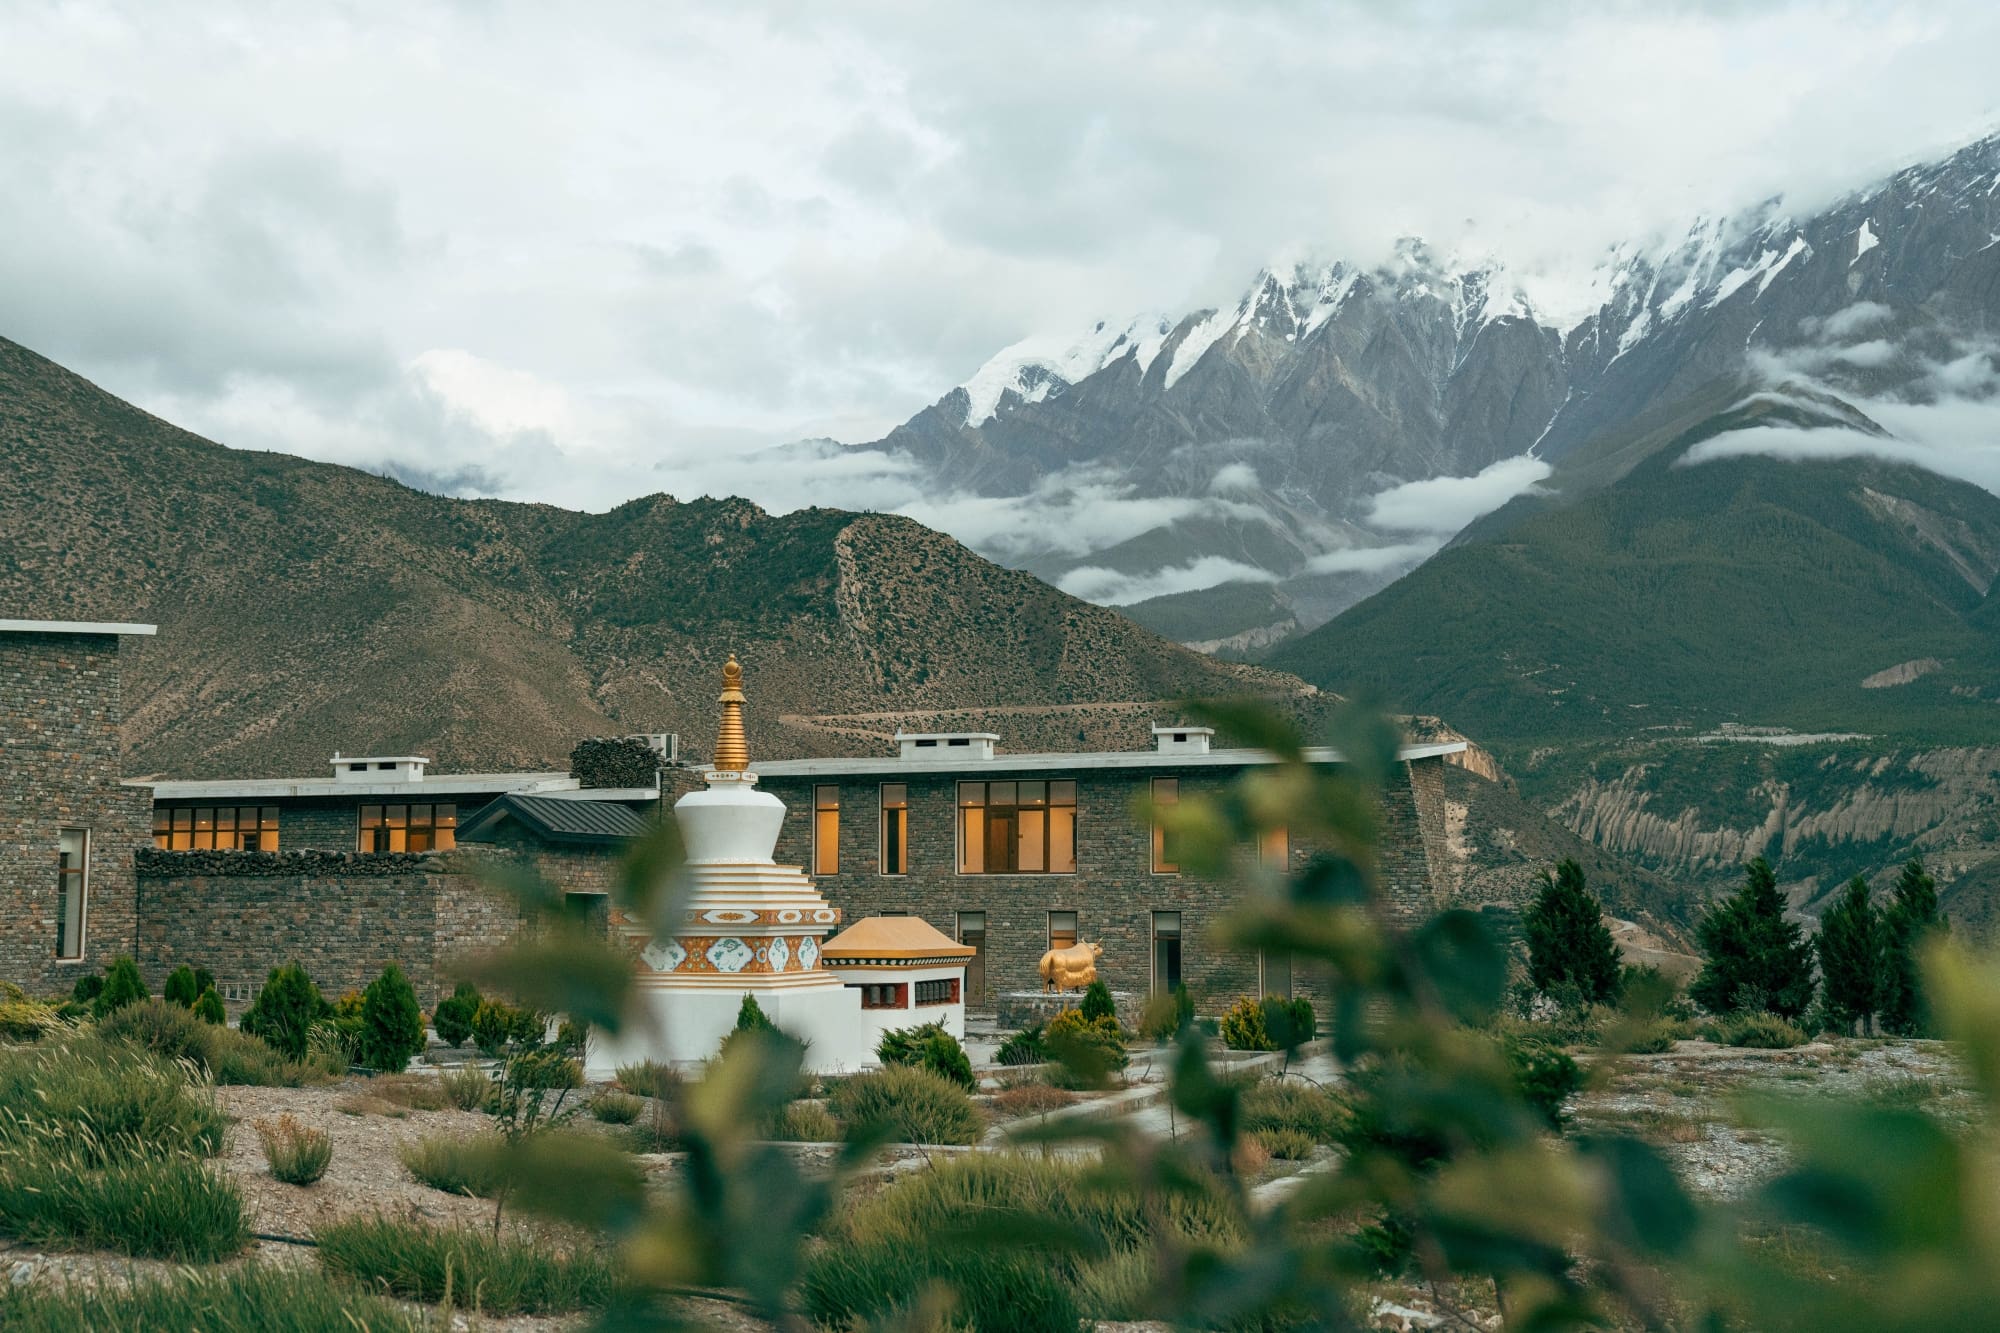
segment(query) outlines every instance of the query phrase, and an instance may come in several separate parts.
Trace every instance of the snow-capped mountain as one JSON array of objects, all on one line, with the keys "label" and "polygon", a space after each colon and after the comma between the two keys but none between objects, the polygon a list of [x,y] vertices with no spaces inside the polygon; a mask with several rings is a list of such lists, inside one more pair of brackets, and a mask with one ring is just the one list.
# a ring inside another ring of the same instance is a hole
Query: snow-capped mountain
[{"label": "snow-capped mountain", "polygon": [[1989,335],[2000,320],[2000,135],[1910,169],[1805,218],[1774,204],[1737,217],[1701,219],[1668,245],[1619,247],[1570,293],[1548,294],[1494,262],[1458,263],[1410,240],[1386,264],[1264,271],[1233,307],[1098,325],[1077,337],[1030,338],[1003,351],[957,388],[871,447],[912,457],[954,509],[922,516],[1078,594],[1117,604],[1187,642],[1248,648],[1324,619],[1413,566],[1479,512],[1534,484],[1558,458],[1599,432],[1724,377],[1772,373],[1790,358],[1891,393],[1968,336]]}]

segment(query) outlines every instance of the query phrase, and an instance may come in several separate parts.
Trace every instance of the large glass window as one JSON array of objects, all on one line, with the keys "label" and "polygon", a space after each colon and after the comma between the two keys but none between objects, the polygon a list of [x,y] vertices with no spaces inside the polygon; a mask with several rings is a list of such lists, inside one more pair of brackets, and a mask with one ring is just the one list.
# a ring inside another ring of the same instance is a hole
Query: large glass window
[{"label": "large glass window", "polygon": [[1031,780],[999,782],[963,782],[959,784],[960,843],[959,873],[1074,873],[1076,868],[1076,782]]},{"label": "large glass window", "polygon": [[900,783],[885,783],[880,787],[881,827],[880,873],[887,875],[903,875],[908,873],[908,814],[907,785]]},{"label": "large glass window", "polygon": [[960,911],[957,915],[957,930],[959,942],[974,948],[974,955],[966,962],[965,981],[965,993],[967,1005],[984,1005],[986,998],[986,950],[987,920],[985,911]]},{"label": "large glass window", "polygon": [[58,851],[58,876],[59,906],[55,956],[62,960],[82,959],[87,910],[89,836],[86,830],[64,829],[59,832]]},{"label": "large glass window", "polygon": [[1288,830],[1282,826],[1267,831],[1260,835],[1258,845],[1259,859],[1262,865],[1278,872],[1289,871],[1290,847]]},{"label": "large glass window", "polygon": [[[1178,873],[1180,865],[1179,835],[1156,819],[1152,829],[1153,844],[1152,869],[1155,873]],[[1178,778],[1153,778],[1151,785],[1151,798],[1156,807],[1178,804]]]},{"label": "large glass window", "polygon": [[456,810],[455,803],[425,804],[364,805],[360,809],[359,852],[423,852],[455,848]]},{"label": "large glass window", "polygon": [[1259,951],[1260,994],[1277,996],[1286,999],[1293,998],[1293,956],[1288,953],[1274,953]]},{"label": "large glass window", "polygon": [[834,785],[815,786],[813,836],[813,874],[818,875],[833,875],[839,872],[839,787]]},{"label": "large glass window", "polygon": [[1079,920],[1077,911],[1050,911],[1049,916],[1049,947],[1053,950],[1073,947],[1078,943],[1079,929]]},{"label": "large glass window", "polygon": [[155,808],[153,820],[153,832],[156,848],[168,850],[279,850],[278,807],[203,807]]},{"label": "large glass window", "polygon": [[1181,984],[1182,966],[1182,944],[1181,913],[1177,911],[1157,911],[1152,914],[1153,952],[1152,988],[1154,993],[1170,992]]}]

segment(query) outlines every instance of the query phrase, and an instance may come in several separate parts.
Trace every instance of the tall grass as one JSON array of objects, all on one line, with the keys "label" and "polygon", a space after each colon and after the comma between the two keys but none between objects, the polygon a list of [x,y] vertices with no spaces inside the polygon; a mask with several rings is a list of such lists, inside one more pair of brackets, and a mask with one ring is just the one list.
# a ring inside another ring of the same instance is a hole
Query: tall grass
[{"label": "tall grass", "polygon": [[393,1295],[428,1302],[450,1299],[453,1305],[493,1314],[555,1314],[602,1307],[610,1301],[616,1287],[617,1269],[610,1257],[596,1251],[551,1249],[546,1243],[496,1239],[479,1230],[437,1228],[379,1218],[339,1221],[317,1231],[319,1260],[326,1270]]},{"label": "tall grass", "polygon": [[392,1305],[313,1270],[250,1264],[214,1274],[182,1273],[167,1279],[140,1283],[127,1290],[100,1290],[89,1285],[66,1289],[19,1291],[0,1303],[0,1324],[11,1333],[98,1333],[102,1330],[200,1330],[204,1333],[418,1333],[419,1325]]},{"label": "tall grass", "polygon": [[221,1150],[227,1123],[204,1082],[187,1067],[137,1051],[84,1039],[0,1057],[0,1146],[68,1148],[96,1166],[144,1152],[181,1151],[209,1157]]},{"label": "tall grass", "polygon": [[92,1164],[89,1153],[59,1150],[11,1153],[0,1169],[0,1229],[30,1244],[69,1244],[185,1263],[210,1262],[238,1253],[249,1237],[242,1196],[216,1166],[184,1153],[139,1154],[108,1164]]},{"label": "tall grass", "polygon": [[444,1134],[433,1134],[401,1147],[399,1154],[404,1165],[419,1182],[448,1193],[491,1198],[499,1189],[498,1135],[486,1134],[465,1138]]},{"label": "tall grass", "polygon": [[438,1081],[443,1092],[450,1104],[460,1110],[473,1111],[485,1108],[491,1100],[494,1092],[494,1083],[485,1071],[475,1066],[467,1065],[441,1075]]},{"label": "tall grass", "polygon": [[104,1042],[143,1049],[173,1060],[188,1061],[210,1075],[217,1084],[294,1087],[320,1080],[323,1072],[309,1065],[290,1062],[261,1038],[202,1020],[189,1009],[155,998],[122,1007],[97,1024],[96,1035]]},{"label": "tall grass", "polygon": [[[1130,1314],[1132,1263],[1114,1264],[1118,1256],[1147,1250],[1164,1232],[1231,1248],[1245,1239],[1245,1225],[1221,1187],[1202,1186],[1148,1204],[1131,1191],[1096,1176],[1090,1167],[1072,1161],[994,1153],[941,1163],[864,1200],[842,1215],[812,1259],[802,1288],[809,1313],[829,1328],[856,1327],[908,1305],[930,1283],[942,1280],[958,1290],[961,1314],[976,1327],[1073,1328],[1086,1307]],[[1053,1226],[1083,1239],[1081,1251],[1014,1248],[994,1242],[1012,1220],[1043,1235]],[[969,1244],[972,1227],[983,1239]]]},{"label": "tall grass", "polygon": [[985,1130],[985,1121],[962,1088],[927,1069],[905,1066],[891,1066],[842,1081],[829,1095],[826,1109],[851,1132],[885,1130],[900,1142],[968,1145],[976,1142]]},{"label": "tall grass", "polygon": [[1255,1083],[1243,1092],[1240,1107],[1241,1126],[1248,1132],[1280,1132],[1309,1139],[1312,1143],[1333,1144],[1347,1118],[1346,1106],[1333,1094],[1296,1079],[1271,1079]]},{"label": "tall grass", "polygon": [[326,1132],[306,1126],[289,1114],[283,1114],[275,1122],[259,1121],[253,1122],[270,1172],[277,1180],[300,1186],[311,1185],[323,1177],[330,1164],[333,1149],[331,1139]]}]

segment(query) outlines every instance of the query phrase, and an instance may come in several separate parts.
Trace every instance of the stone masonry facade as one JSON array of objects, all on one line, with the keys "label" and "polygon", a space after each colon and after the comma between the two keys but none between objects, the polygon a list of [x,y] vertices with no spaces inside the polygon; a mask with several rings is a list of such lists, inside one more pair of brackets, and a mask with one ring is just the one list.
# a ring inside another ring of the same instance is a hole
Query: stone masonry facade
[{"label": "stone masonry facade", "polygon": [[[119,730],[122,718],[118,639],[115,635],[0,631],[0,977],[37,996],[69,991],[80,972],[98,970],[135,947],[135,852],[150,843],[150,795],[121,785]],[[82,958],[70,962],[56,959],[59,900],[58,848],[63,830],[81,830],[89,836]]]},{"label": "stone masonry facade", "polygon": [[[1050,912],[1077,912],[1079,938],[1103,945],[1098,973],[1113,990],[1144,998],[1152,990],[1154,912],[1180,913],[1182,977],[1203,1013],[1219,1011],[1238,997],[1257,994],[1265,983],[1257,953],[1216,944],[1215,927],[1241,903],[1244,888],[1190,874],[1153,872],[1151,830],[1134,812],[1153,777],[1177,777],[1182,800],[1221,793],[1241,770],[1211,767],[1009,772],[1006,777],[1077,781],[1077,871],[1073,874],[958,874],[955,795],[959,780],[980,780],[978,770],[839,778],[766,778],[762,784],[788,806],[776,860],[810,868],[814,787],[840,787],[839,873],[814,878],[847,923],[884,912],[914,914],[956,939],[961,912],[985,913],[986,996],[968,998],[973,1009],[995,1010],[1007,993],[1040,989],[1038,963],[1049,944]],[[1381,805],[1380,887],[1398,918],[1415,923],[1443,906],[1438,889],[1445,851],[1442,759],[1422,758],[1401,763]],[[880,875],[880,785],[900,781],[908,790],[909,874]],[[1322,988],[1301,968],[1294,977],[1294,993],[1323,1001]],[[1302,868],[1317,850],[1295,835],[1290,850],[1292,869]]]},{"label": "stone masonry facade", "polygon": [[364,987],[391,961],[405,970],[426,1010],[454,986],[453,961],[505,942],[523,926],[522,914],[510,897],[485,885],[478,872],[482,858],[525,857],[552,883],[574,895],[607,893],[615,870],[616,852],[525,847],[467,850],[439,855],[338,853],[312,850],[271,853],[222,851],[168,852],[147,848],[139,857],[138,961],[147,983],[156,989],[168,971],[183,963],[210,969],[232,1016],[248,1006],[272,967],[297,960],[329,998]]}]

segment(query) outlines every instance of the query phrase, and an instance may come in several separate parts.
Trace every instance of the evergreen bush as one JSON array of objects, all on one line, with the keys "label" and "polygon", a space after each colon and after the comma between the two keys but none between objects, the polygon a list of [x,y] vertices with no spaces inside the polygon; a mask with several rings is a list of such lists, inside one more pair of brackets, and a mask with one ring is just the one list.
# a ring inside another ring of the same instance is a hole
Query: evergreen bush
[{"label": "evergreen bush", "polygon": [[1084,1018],[1091,1021],[1108,1018],[1115,1021],[1117,1017],[1115,1003],[1108,988],[1101,979],[1093,979],[1087,987],[1079,1006]]},{"label": "evergreen bush", "polygon": [[134,961],[128,956],[117,957],[107,970],[102,988],[93,1000],[93,1010],[97,1017],[102,1018],[126,1006],[149,998],[149,994]]},{"label": "evergreen bush", "polygon": [[478,990],[471,982],[460,982],[450,996],[438,1002],[433,1015],[433,1026],[440,1040],[453,1048],[461,1048],[472,1037],[472,1021],[482,999]]},{"label": "evergreen bush", "polygon": [[71,998],[75,1003],[92,1004],[103,992],[106,979],[102,973],[88,973],[78,977],[72,989]]},{"label": "evergreen bush", "polygon": [[472,1016],[470,1034],[477,1050],[489,1058],[496,1057],[505,1049],[518,1022],[513,1007],[497,999],[481,999]]},{"label": "evergreen bush", "polygon": [[1602,903],[1588,890],[1583,870],[1574,859],[1561,860],[1553,873],[1543,872],[1542,887],[1521,918],[1529,953],[1529,979],[1537,990],[1548,993],[1561,984],[1573,985],[1588,1004],[1615,1000],[1621,980],[1619,953],[1611,932],[1603,923]]},{"label": "evergreen bush", "polygon": [[1243,997],[1234,1003],[1221,1017],[1219,1031],[1226,1047],[1233,1050],[1260,1051],[1271,1051],[1276,1049],[1266,1026],[1264,1009],[1260,1002],[1249,997]]},{"label": "evergreen bush", "polygon": [[754,995],[745,992],[742,998],[734,1029],[735,1032],[754,1031],[777,1032],[777,1026],[765,1014]]},{"label": "evergreen bush", "polygon": [[398,965],[391,963],[370,983],[362,1001],[357,1053],[361,1063],[382,1072],[401,1073],[424,1048],[426,1040],[424,1022],[413,988]]},{"label": "evergreen bush", "polygon": [[1814,985],[1811,947],[1804,941],[1799,925],[1785,917],[1785,900],[1777,888],[1773,870],[1762,856],[1745,865],[1745,885],[1728,898],[1711,905],[1700,920],[1697,933],[1705,956],[1704,966],[1690,989],[1691,998],[1714,1015],[1765,1009],[1787,1019],[1797,1019],[1813,1001]]},{"label": "evergreen bush", "polygon": [[226,1010],[214,986],[210,986],[200,992],[192,1007],[192,1012],[205,1022],[218,1027],[226,1025]]},{"label": "evergreen bush", "polygon": [[161,998],[170,1003],[186,1008],[191,1008],[202,990],[197,984],[194,969],[186,964],[181,964],[170,971],[164,983]]},{"label": "evergreen bush", "polygon": [[1102,1087],[1111,1083],[1112,1076],[1127,1067],[1128,1057],[1124,1034],[1114,1017],[1086,1018],[1080,1009],[1063,1010],[1048,1024],[1044,1039],[1048,1056],[1062,1067],[1051,1076],[1061,1086]]},{"label": "evergreen bush", "polygon": [[999,1045],[995,1056],[996,1062],[1005,1066],[1019,1066],[1046,1062],[1049,1057],[1046,1045],[1044,1024],[1035,1023],[1011,1034]]},{"label": "evergreen bush", "polygon": [[977,1087],[970,1060],[960,1043],[939,1021],[915,1027],[884,1032],[875,1052],[882,1063],[926,1068],[970,1091]]},{"label": "evergreen bush", "polygon": [[923,1068],[891,1066],[844,1080],[830,1094],[827,1108],[851,1135],[872,1131],[888,1132],[895,1141],[923,1144],[973,1144],[984,1131],[984,1122],[963,1088]]},{"label": "evergreen bush", "polygon": [[306,1056],[309,1030],[314,1023],[331,1015],[331,1009],[302,966],[294,961],[271,970],[262,989],[239,1025],[241,1030],[262,1038],[288,1059],[298,1062]]},{"label": "evergreen bush", "polygon": [[1260,1002],[1266,1034],[1275,1048],[1288,1051],[1313,1040],[1316,1035],[1317,1016],[1311,1002],[1302,996],[1288,1000],[1271,994]]},{"label": "evergreen bush", "polygon": [[1846,887],[1838,901],[1824,914],[1815,944],[1823,985],[1822,1004],[1828,1024],[1847,1034],[1872,1020],[1877,1010],[1885,959],[1882,918],[1871,902],[1869,884],[1864,876],[1856,875]]}]

